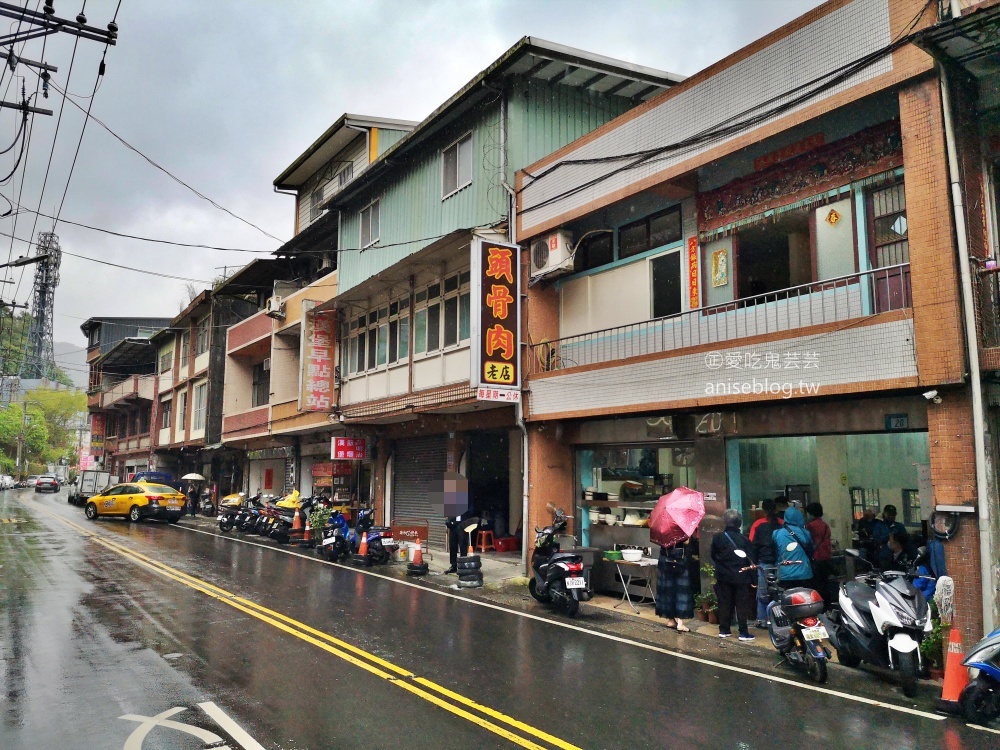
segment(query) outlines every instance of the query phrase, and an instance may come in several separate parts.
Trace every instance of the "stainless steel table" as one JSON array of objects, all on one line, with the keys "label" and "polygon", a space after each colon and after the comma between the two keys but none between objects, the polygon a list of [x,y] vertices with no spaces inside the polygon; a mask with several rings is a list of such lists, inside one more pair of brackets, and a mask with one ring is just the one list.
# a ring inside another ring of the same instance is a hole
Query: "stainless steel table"
[{"label": "stainless steel table", "polygon": [[[634,562],[622,560],[614,561],[618,574],[623,586],[623,593],[622,600],[613,607],[616,609],[626,602],[638,615],[639,611],[631,599],[629,588],[634,578],[641,576],[646,589],[649,593],[654,606],[656,602],[655,594],[650,582],[650,574],[655,575],[656,568],[658,561],[650,557],[643,557],[638,561]],[[648,571],[649,567],[653,570]]]}]

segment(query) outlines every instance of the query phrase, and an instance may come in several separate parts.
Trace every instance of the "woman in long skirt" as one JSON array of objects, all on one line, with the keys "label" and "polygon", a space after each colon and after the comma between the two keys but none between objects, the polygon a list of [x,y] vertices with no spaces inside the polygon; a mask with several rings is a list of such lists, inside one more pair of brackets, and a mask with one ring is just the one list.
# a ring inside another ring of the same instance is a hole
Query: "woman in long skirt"
[{"label": "woman in long skirt", "polygon": [[690,540],[686,540],[669,547],[661,547],[658,561],[657,598],[655,609],[657,616],[664,617],[666,627],[675,628],[680,632],[686,632],[690,630],[682,620],[693,617],[693,595],[688,567],[690,552]]}]

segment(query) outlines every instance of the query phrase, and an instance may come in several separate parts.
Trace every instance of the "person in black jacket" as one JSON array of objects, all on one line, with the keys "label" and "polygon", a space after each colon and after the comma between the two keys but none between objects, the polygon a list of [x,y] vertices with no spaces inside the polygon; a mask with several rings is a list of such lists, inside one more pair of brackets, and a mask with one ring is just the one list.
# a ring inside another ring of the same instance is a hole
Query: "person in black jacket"
[{"label": "person in black jacket", "polygon": [[778,512],[778,500],[766,499],[762,503],[762,507],[766,514],[765,518],[755,522],[751,528],[750,537],[753,549],[754,561],[758,565],[757,572],[758,580],[756,593],[757,617],[756,627],[766,629],[767,609],[769,599],[767,591],[766,572],[776,567],[778,560],[778,552],[773,540],[773,534],[781,527],[783,522]]},{"label": "person in black jacket", "polygon": [[731,637],[731,622],[735,606],[739,632],[739,641],[751,641],[755,638],[748,632],[748,621],[753,612],[754,600],[753,583],[756,576],[753,559],[753,546],[741,532],[742,518],[738,511],[730,509],[724,512],[725,529],[713,537],[711,548],[711,557],[714,563],[719,607],[719,638]]}]

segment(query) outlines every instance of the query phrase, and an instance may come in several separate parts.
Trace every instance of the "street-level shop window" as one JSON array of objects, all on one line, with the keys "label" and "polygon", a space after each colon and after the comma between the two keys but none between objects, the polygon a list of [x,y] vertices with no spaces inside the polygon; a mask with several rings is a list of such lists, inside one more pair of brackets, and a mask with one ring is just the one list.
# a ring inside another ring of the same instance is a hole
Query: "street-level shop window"
[{"label": "street-level shop window", "polygon": [[201,430],[205,429],[206,417],[207,393],[208,383],[202,383],[194,387],[194,405],[192,415],[193,422],[192,427],[193,430]]},{"label": "street-level shop window", "polygon": [[170,400],[161,402],[160,407],[161,410],[160,429],[167,429],[171,427],[172,405],[172,400]]},{"label": "street-level shop window", "polygon": [[379,201],[376,200],[360,212],[360,246],[364,248],[374,244],[380,240],[380,214]]},{"label": "street-level shop window", "polygon": [[266,360],[253,366],[252,371],[251,408],[263,406],[268,404],[270,392],[270,379],[269,360]]},{"label": "street-level shop window", "polygon": [[442,150],[442,198],[445,198],[472,183],[472,136],[469,132],[453,144]]}]

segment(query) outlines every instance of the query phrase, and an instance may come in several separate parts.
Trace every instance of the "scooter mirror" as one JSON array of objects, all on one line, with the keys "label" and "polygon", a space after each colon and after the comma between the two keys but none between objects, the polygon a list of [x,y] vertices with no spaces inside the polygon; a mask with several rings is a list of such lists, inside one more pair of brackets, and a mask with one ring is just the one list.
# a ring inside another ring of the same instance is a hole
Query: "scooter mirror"
[{"label": "scooter mirror", "polygon": [[854,558],[860,558],[860,552],[856,549],[848,548],[844,550],[845,555]]},{"label": "scooter mirror", "polygon": [[798,546],[798,542],[791,542],[786,546],[786,550],[790,552],[794,551]]},{"label": "scooter mirror", "polygon": [[746,552],[742,550],[738,549],[734,550],[734,552],[738,557],[742,558],[746,558],[747,556]]}]

